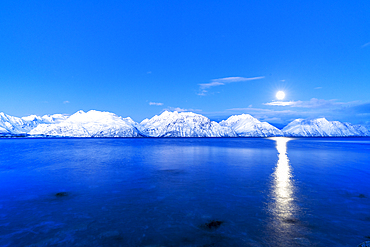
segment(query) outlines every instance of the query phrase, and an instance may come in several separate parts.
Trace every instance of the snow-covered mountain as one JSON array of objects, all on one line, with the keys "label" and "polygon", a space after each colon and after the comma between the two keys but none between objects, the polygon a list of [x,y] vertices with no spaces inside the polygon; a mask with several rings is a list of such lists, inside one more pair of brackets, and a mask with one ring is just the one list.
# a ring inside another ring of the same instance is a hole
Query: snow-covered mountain
[{"label": "snow-covered mountain", "polygon": [[79,111],[60,123],[54,124],[40,124],[29,132],[30,135],[64,136],[65,137],[139,137],[141,136],[136,127],[137,124],[130,118],[123,118],[109,112],[104,112],[92,110],[87,112]]},{"label": "snow-covered mountain", "polygon": [[283,130],[285,136],[291,136],[314,137],[328,137],[361,136],[370,136],[370,131],[366,127],[359,125],[353,125],[348,123],[344,123],[337,121],[329,121],[324,118],[317,118],[319,119],[307,120],[301,119],[297,119],[288,124]]},{"label": "snow-covered mountain", "polygon": [[29,132],[36,127],[41,124],[47,124],[58,123],[65,120],[67,116],[60,114],[49,115],[45,115],[41,117],[34,115],[29,116],[20,118],[11,116],[1,112],[0,115],[0,134],[25,134]]},{"label": "snow-covered mountain", "polygon": [[334,137],[355,136],[370,136],[370,129],[361,125],[354,125],[337,121],[329,121],[324,118],[320,118],[311,120],[297,119],[288,124],[282,131],[278,129],[266,122],[261,122],[249,114],[235,115],[218,123],[213,121],[202,115],[190,112],[172,112],[166,111],[149,119],[143,120],[140,124],[135,122],[130,118],[123,118],[109,112],[104,112],[92,110],[88,112],[79,111],[70,116],[60,114],[46,115],[41,117],[34,115],[20,118],[11,116],[1,112],[0,115],[0,136],[24,135],[41,136],[82,137],[239,137],[261,137],[284,136],[307,137],[325,137],[330,136]]},{"label": "snow-covered mountain", "polygon": [[156,115],[150,119],[146,119],[141,122],[139,126],[139,131],[144,135],[150,137],[235,137],[237,136],[233,130],[227,127],[224,127],[217,123],[211,120],[204,116],[190,112],[180,112],[175,111],[173,112],[165,111],[160,116]]},{"label": "snow-covered mountain", "polygon": [[67,119],[70,116],[63,114],[54,114],[52,115],[45,115],[41,117],[40,117],[36,115],[31,115],[26,117],[22,117],[22,120],[30,122],[46,123],[50,124],[55,123],[59,123]]},{"label": "snow-covered mountain", "polygon": [[20,118],[10,116],[1,112],[0,115],[0,133],[5,134],[18,134],[23,133],[25,132],[22,127],[24,123],[23,122]]},{"label": "snow-covered mountain", "polygon": [[248,114],[244,114],[240,115],[234,115],[230,117],[226,120],[221,121],[219,125],[230,128],[235,131],[238,136],[243,137],[264,137],[279,136],[283,136],[283,132],[275,127],[266,122],[261,122],[255,118]]}]

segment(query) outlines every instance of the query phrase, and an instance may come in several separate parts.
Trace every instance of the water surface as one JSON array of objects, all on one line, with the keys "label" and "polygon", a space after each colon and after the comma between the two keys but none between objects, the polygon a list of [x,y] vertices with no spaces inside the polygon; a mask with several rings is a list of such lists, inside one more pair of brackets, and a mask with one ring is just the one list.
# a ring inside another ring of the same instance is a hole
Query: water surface
[{"label": "water surface", "polygon": [[[370,138],[365,138],[199,138],[171,138],[165,139],[147,138],[123,139],[0,139],[0,246],[207,246],[353,246],[370,239]],[[211,222],[220,222],[214,228]]]}]

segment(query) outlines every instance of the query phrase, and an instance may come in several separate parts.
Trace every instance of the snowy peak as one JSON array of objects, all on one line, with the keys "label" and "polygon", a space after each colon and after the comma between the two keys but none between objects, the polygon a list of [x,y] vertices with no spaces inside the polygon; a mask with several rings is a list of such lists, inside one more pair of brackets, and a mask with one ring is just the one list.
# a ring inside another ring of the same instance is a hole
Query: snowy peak
[{"label": "snowy peak", "polygon": [[288,124],[283,130],[284,134],[287,136],[292,136],[315,137],[333,137],[356,136],[370,136],[370,131],[363,126],[359,125],[353,125],[348,123],[344,123],[337,121],[329,121],[324,118],[316,118],[318,119],[307,120],[301,119],[297,119]]},{"label": "snowy peak", "polygon": [[[23,123],[21,119],[16,117],[12,117],[2,112],[0,114],[0,133],[4,134],[9,133],[19,134],[19,130],[14,126],[19,126],[23,125]],[[20,132],[21,134],[22,132],[22,131]]]},{"label": "snowy peak", "polygon": [[136,137],[141,136],[138,132],[136,126],[137,124],[130,118],[122,118],[113,113],[92,110],[87,112],[79,111],[60,123],[54,124],[41,124],[28,133],[34,135],[66,136],[71,137]]},{"label": "snowy peak", "polygon": [[0,115],[0,133],[7,134],[25,134],[27,133],[38,125],[44,121],[41,118],[34,115],[33,116],[21,118],[10,116],[1,112]]},{"label": "snowy peak", "polygon": [[120,117],[115,114],[114,113],[101,111],[91,110],[87,112],[80,110],[65,120],[66,123],[87,124],[92,123],[97,124],[101,124],[105,125],[121,123],[122,124],[135,125],[136,123],[130,118],[129,117],[125,118]]},{"label": "snowy peak", "polygon": [[69,117],[68,115],[58,114],[55,114],[51,115],[46,115],[42,116],[42,119],[44,123],[59,123],[65,120]]},{"label": "snowy peak", "polygon": [[206,117],[192,112],[175,112],[166,111],[149,119],[143,120],[140,124],[135,122],[129,117],[123,118],[113,113],[93,110],[87,112],[79,111],[70,116],[61,114],[47,115],[42,116],[32,115],[20,118],[11,116],[1,112],[0,115],[0,136],[22,135],[47,136],[88,137],[204,137],[259,137],[282,136],[309,137],[323,137],[366,136],[370,136],[370,129],[360,125],[354,125],[337,121],[329,121],[324,118],[310,119],[306,120],[302,119],[297,119],[288,124],[282,131],[266,122],[262,122],[248,114],[235,115],[218,123],[212,121]]},{"label": "snowy peak", "polygon": [[67,119],[68,117],[67,115],[59,114],[56,114],[52,115],[45,115],[41,117],[36,115],[32,115],[20,118],[24,121],[27,122],[34,123],[35,127],[39,124],[46,123],[58,123],[63,121]]},{"label": "snowy peak", "polygon": [[248,114],[244,114],[240,115],[234,115],[230,117],[226,120],[221,121],[220,124],[221,126],[228,127],[234,130],[238,136],[245,137],[263,137],[278,136],[282,136],[283,132],[275,127],[266,122],[261,122],[255,118]]},{"label": "snowy peak", "polygon": [[21,119],[25,121],[42,121],[42,118],[36,115],[29,115],[31,116],[22,117]]},{"label": "snowy peak", "polygon": [[236,137],[235,133],[229,128],[220,126],[218,123],[211,121],[206,117],[199,114],[194,113],[190,112],[180,112],[175,111],[173,112],[165,111],[160,116],[156,115],[150,119],[146,119],[141,122],[139,128],[140,132],[144,135],[150,137]]},{"label": "snowy peak", "polygon": [[117,120],[122,119],[113,113],[97,111],[95,110],[91,110],[85,113],[85,112],[80,110],[72,115],[67,119],[66,118],[66,122],[73,123],[87,123],[92,122],[97,123],[97,122],[101,123],[105,123],[117,121]]}]

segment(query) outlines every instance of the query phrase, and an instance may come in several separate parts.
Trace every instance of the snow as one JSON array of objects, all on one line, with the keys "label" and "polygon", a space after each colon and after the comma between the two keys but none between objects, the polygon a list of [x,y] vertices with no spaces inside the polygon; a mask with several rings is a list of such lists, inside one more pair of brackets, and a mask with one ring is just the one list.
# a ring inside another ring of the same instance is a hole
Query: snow
[{"label": "snow", "polygon": [[367,127],[360,125],[354,125],[337,121],[329,121],[325,118],[311,119],[297,119],[288,124],[282,131],[266,122],[262,122],[248,114],[234,115],[219,123],[212,121],[208,118],[202,115],[191,112],[175,112],[166,111],[149,119],[146,119],[139,123],[134,122],[130,117],[123,118],[113,113],[93,110],[87,112],[79,111],[70,116],[61,114],[47,115],[42,116],[32,115],[20,118],[11,116],[1,112],[0,115],[0,134],[11,135],[27,134],[33,136],[89,137],[263,137],[282,136],[305,137],[333,137],[356,136],[370,136],[370,131]]},{"label": "snow", "polygon": [[297,119],[288,124],[283,130],[285,136],[292,136],[315,137],[333,137],[356,136],[370,136],[370,131],[363,126],[359,125],[353,125],[349,123],[344,123],[337,121],[329,121],[324,118],[319,118],[317,119],[307,120],[301,119]]},{"label": "snow", "polygon": [[175,111],[173,112],[165,111],[160,116],[156,115],[150,119],[146,119],[141,122],[139,126],[139,130],[144,136],[153,137],[237,137],[234,131],[227,127],[224,127],[202,115],[190,112],[180,112]]},{"label": "snow", "polygon": [[60,114],[50,115],[52,116],[46,115],[42,117],[41,117],[34,115],[32,115],[20,118],[11,116],[1,112],[0,115],[0,133],[22,134],[26,134],[41,124],[49,123],[49,124],[61,122],[67,118],[67,116]]},{"label": "snow", "polygon": [[238,136],[243,137],[264,137],[279,136],[283,136],[283,132],[275,127],[266,122],[261,122],[255,118],[248,114],[244,114],[240,115],[234,115],[230,117],[226,120],[221,121],[220,124],[221,126],[228,127],[234,130]]},{"label": "snow", "polygon": [[10,116],[2,112],[0,114],[0,126],[2,130],[3,133],[20,134],[24,134],[28,132],[33,128],[35,127],[35,124],[31,121],[26,121],[20,118],[16,117]]},{"label": "snow", "polygon": [[44,135],[53,136],[76,137],[137,137],[141,136],[138,132],[135,126],[135,122],[130,118],[123,118],[109,112],[104,112],[92,110],[88,112],[79,111],[72,115],[67,119],[56,124],[41,124],[29,132],[30,135]]}]

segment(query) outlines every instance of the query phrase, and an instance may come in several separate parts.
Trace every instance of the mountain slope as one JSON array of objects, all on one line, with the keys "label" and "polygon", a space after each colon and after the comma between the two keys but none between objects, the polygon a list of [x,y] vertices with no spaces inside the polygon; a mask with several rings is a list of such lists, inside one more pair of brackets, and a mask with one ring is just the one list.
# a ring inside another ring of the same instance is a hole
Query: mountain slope
[{"label": "mountain slope", "polygon": [[324,118],[317,118],[319,119],[307,120],[301,119],[297,119],[288,124],[283,130],[284,134],[287,136],[317,137],[333,137],[356,136],[370,136],[370,131],[363,126],[359,125],[353,125],[348,123],[344,123],[337,121],[329,121]]},{"label": "mountain slope", "polygon": [[144,135],[150,137],[237,137],[234,131],[227,127],[223,127],[214,121],[210,121],[207,117],[197,114],[190,112],[182,112],[178,113],[177,111],[172,112],[166,111],[161,114],[162,115],[152,117],[151,119],[146,119],[141,122],[139,128],[140,132]]},{"label": "mountain slope", "polygon": [[220,124],[221,126],[228,127],[235,131],[238,136],[243,137],[262,137],[279,136],[283,136],[283,132],[275,127],[266,122],[261,122],[255,118],[248,114],[244,114],[240,115],[235,115],[230,117],[226,120],[221,121]]},{"label": "mountain slope", "polygon": [[13,134],[17,135],[18,134],[25,134],[29,132],[36,127],[41,124],[49,123],[57,123],[62,121],[66,119],[66,116],[62,115],[63,114],[47,115],[41,117],[34,115],[29,116],[20,118],[11,116],[3,113],[2,111],[0,114],[0,133]]},{"label": "mountain slope", "polygon": [[80,111],[70,116],[59,114],[47,115],[40,117],[35,115],[19,118],[0,113],[0,136],[25,135],[44,136],[87,137],[190,137],[259,137],[282,136],[309,137],[332,137],[359,136],[370,136],[370,129],[360,125],[354,125],[337,121],[329,121],[324,118],[320,118],[311,120],[297,119],[288,124],[282,131],[278,129],[266,122],[261,122],[255,118],[248,114],[236,115],[230,117],[226,120],[217,123],[202,115],[190,112],[172,112],[166,111],[149,119],[145,119],[139,124],[135,122],[130,118],[123,118],[109,112],[92,111],[86,112]]},{"label": "mountain slope", "polygon": [[138,132],[136,126],[137,124],[130,118],[123,118],[111,113],[92,110],[86,113],[80,110],[64,121],[56,124],[41,124],[29,132],[30,135],[48,135],[55,136],[78,137],[138,137],[142,136]]}]

